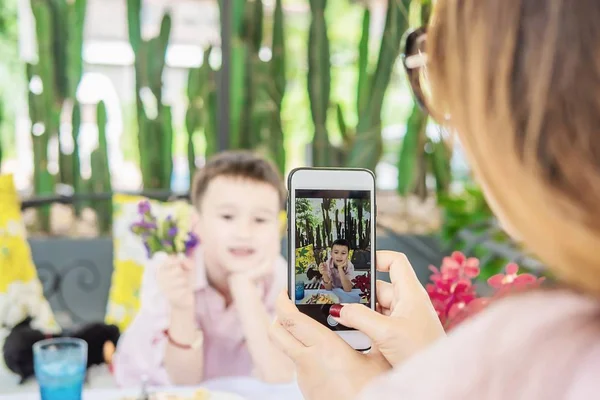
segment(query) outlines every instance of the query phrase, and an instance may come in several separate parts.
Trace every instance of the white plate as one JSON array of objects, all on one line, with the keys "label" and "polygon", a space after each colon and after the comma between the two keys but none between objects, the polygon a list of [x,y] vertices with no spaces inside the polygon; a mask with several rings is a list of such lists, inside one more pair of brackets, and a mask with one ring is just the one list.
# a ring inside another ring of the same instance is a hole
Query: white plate
[{"label": "white plate", "polygon": [[[149,390],[151,400],[179,400],[179,398],[175,399],[168,396],[172,395],[182,396],[181,400],[194,400],[194,394],[201,389],[189,388],[169,388],[160,390],[162,389]],[[206,400],[246,400],[239,395],[232,393],[220,391],[215,391],[206,389],[211,393]],[[139,391],[133,395],[134,397],[128,394],[114,400],[123,400],[138,399],[135,396],[139,395]],[[162,395],[157,396],[158,392]]]},{"label": "white plate", "polygon": [[[340,302],[339,297],[333,293],[329,292],[325,292],[323,291],[319,293],[320,295],[329,297],[333,302],[335,304],[339,304]],[[312,293],[314,294],[307,295],[301,300],[299,304],[307,304],[308,300],[312,298],[317,293]],[[309,305],[314,305],[325,304],[327,303],[313,303]]]}]

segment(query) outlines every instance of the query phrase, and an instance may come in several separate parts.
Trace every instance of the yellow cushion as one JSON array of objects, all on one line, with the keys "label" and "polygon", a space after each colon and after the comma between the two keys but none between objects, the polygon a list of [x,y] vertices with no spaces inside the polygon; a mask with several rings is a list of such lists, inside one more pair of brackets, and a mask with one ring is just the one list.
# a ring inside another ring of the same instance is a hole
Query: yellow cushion
[{"label": "yellow cushion", "polygon": [[311,266],[315,266],[316,262],[314,252],[314,246],[311,244],[304,247],[296,248],[295,253],[295,273],[300,274],[305,273]]},{"label": "yellow cushion", "polygon": [[33,262],[29,245],[26,239],[26,233],[20,209],[20,201],[14,184],[12,175],[0,175],[0,326],[11,328],[28,316],[32,318],[32,326],[47,333],[59,332],[60,330],[49,304],[43,294],[43,289]]},{"label": "yellow cushion", "polygon": [[[149,200],[144,197],[119,194],[114,194],[113,199],[113,263],[114,267],[105,320],[108,323],[118,325],[122,332],[127,328],[139,310],[140,302],[139,296],[144,268],[148,261],[147,253],[140,238],[131,232],[130,227],[134,222],[139,220],[138,207],[139,202],[143,200]],[[151,200],[152,211],[155,216],[161,220],[171,215],[184,221],[190,221],[193,209],[191,205],[183,201],[171,202],[162,202]]]}]

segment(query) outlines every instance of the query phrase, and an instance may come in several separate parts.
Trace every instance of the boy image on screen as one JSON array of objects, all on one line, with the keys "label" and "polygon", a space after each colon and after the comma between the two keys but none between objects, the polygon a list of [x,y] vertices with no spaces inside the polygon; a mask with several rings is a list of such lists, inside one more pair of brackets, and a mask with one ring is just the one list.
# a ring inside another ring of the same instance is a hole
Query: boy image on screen
[{"label": "boy image on screen", "polygon": [[295,197],[295,293],[295,301],[303,312],[310,314],[317,312],[324,305],[342,303],[359,303],[367,305],[370,303],[371,283],[371,218],[370,191],[318,190],[296,190]]}]

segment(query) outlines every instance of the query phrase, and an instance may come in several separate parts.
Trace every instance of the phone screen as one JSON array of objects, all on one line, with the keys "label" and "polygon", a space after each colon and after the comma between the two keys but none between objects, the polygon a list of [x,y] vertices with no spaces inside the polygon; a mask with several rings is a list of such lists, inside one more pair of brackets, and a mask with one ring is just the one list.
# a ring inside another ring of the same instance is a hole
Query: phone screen
[{"label": "phone screen", "polygon": [[371,192],[367,190],[316,190],[296,189],[294,193],[295,220],[293,231],[295,247],[294,298],[298,309],[333,330],[350,330],[329,317],[329,309],[332,304],[346,303],[358,303],[371,307],[371,281],[372,260],[371,249],[372,239]]}]

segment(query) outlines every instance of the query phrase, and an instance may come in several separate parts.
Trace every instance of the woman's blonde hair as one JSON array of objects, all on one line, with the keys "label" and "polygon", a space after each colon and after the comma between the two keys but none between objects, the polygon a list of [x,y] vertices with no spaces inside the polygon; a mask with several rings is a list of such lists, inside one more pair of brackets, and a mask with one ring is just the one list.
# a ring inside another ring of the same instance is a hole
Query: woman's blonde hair
[{"label": "woman's blonde hair", "polygon": [[600,295],[600,236],[600,0],[579,0],[572,2],[561,0],[437,0],[427,39],[428,75],[431,86],[432,107],[439,115],[449,115],[451,128],[456,130],[472,164],[475,174],[483,183],[500,212],[519,233],[520,239],[564,281],[595,295]]}]

